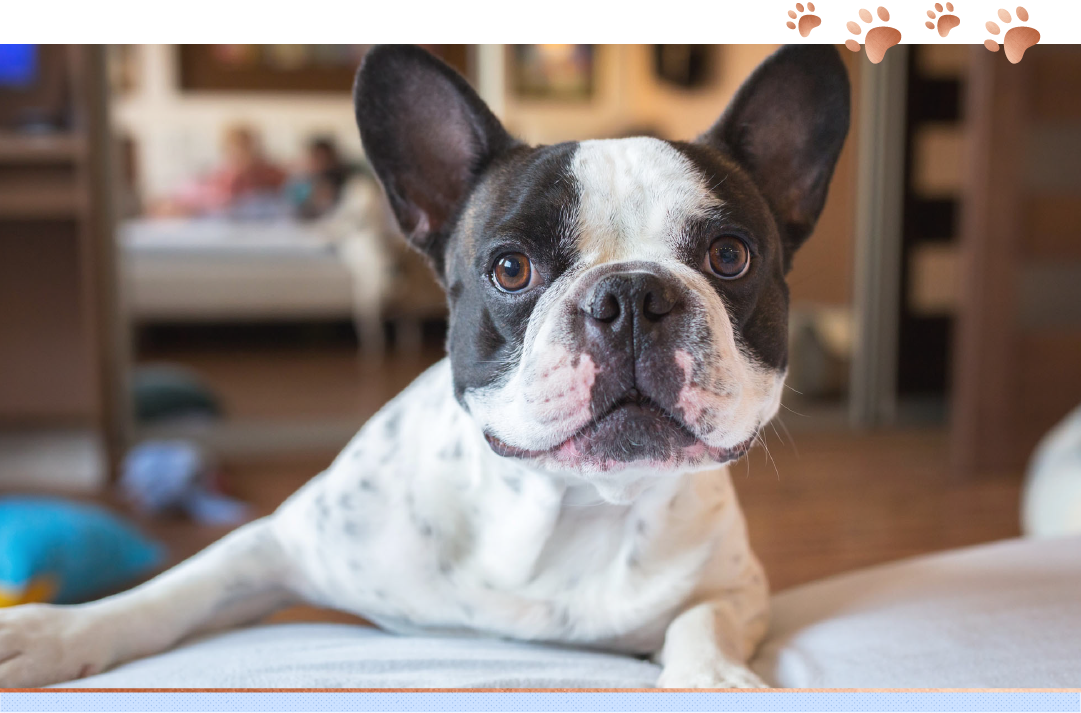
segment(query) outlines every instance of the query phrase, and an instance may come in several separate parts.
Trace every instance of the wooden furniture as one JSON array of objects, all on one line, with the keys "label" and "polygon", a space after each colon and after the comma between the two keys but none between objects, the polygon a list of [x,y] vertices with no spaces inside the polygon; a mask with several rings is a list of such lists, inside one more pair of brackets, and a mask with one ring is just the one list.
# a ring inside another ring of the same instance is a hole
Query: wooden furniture
[{"label": "wooden furniture", "polygon": [[87,429],[99,438],[110,461],[115,462],[123,444],[122,354],[118,321],[111,196],[111,145],[107,119],[104,53],[101,47],[65,46],[62,50],[70,116],[66,128],[55,133],[28,135],[9,130],[0,133],[0,430],[8,433],[31,430]]},{"label": "wooden furniture", "polygon": [[1010,64],[1002,53],[990,53],[981,47],[973,49],[965,110],[969,127],[967,169],[961,231],[961,285],[953,368],[953,456],[958,465],[968,469],[1002,468],[1024,464],[1038,439],[1081,400],[1081,49],[1071,45],[1038,45],[1028,50],[1019,64]]}]

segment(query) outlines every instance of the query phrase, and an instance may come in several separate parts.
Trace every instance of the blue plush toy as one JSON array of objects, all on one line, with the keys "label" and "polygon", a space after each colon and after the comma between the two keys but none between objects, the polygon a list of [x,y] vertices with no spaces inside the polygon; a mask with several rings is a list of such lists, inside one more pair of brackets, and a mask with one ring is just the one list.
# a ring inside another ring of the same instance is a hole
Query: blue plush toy
[{"label": "blue plush toy", "polygon": [[0,497],[0,607],[30,602],[76,603],[107,593],[156,568],[163,560],[163,547],[140,535],[136,530],[102,508],[43,497]]}]

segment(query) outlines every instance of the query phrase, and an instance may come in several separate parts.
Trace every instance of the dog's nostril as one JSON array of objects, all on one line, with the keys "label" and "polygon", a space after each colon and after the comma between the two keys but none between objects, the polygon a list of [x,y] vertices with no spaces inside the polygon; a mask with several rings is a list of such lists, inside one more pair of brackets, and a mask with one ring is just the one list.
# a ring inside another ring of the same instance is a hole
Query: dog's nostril
[{"label": "dog's nostril", "polygon": [[619,315],[621,310],[619,301],[616,296],[609,292],[598,295],[589,306],[588,312],[593,319],[603,322],[613,322]]},{"label": "dog's nostril", "polygon": [[674,307],[674,301],[669,298],[663,291],[650,291],[645,296],[643,300],[642,307],[643,315],[648,319],[655,321],[660,319],[672,311]]}]

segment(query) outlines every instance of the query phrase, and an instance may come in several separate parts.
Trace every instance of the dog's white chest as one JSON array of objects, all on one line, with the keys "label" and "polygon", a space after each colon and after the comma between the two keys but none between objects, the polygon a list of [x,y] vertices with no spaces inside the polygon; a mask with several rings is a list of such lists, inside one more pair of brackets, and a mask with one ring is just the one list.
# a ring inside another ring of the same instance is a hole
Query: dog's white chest
[{"label": "dog's white chest", "polygon": [[[474,432],[453,398],[440,365],[373,419],[328,470],[288,502],[275,518],[285,546],[292,550],[312,590],[304,593],[333,607],[349,610],[396,631],[471,631],[517,638],[589,643],[638,651],[655,650],[672,615],[697,591],[716,578],[712,568],[733,570],[730,559],[744,556],[746,544],[729,480],[724,470],[655,479],[627,505],[605,503],[592,487],[555,478],[493,455]],[[729,512],[735,512],[738,528],[732,531]]]}]

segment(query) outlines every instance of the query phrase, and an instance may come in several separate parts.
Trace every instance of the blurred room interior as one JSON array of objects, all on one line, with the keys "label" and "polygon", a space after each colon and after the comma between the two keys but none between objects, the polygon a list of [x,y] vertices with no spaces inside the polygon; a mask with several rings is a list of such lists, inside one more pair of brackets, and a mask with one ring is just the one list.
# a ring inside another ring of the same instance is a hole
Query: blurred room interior
[{"label": "blurred room interior", "polygon": [[[231,526],[140,514],[115,489],[134,446],[190,444],[217,489],[266,513],[325,466],[368,417],[443,354],[444,299],[422,259],[404,248],[363,159],[349,89],[364,46],[254,45],[129,45],[102,47],[21,45],[0,50],[0,492],[47,492],[108,505],[166,543],[172,563],[220,536]],[[1025,468],[1040,438],[1081,402],[1081,49],[1038,45],[1015,67],[981,47],[900,44],[877,66],[842,49],[854,87],[853,126],[815,234],[797,256],[791,277],[790,370],[784,408],[760,447],[733,470],[756,549],[778,589],[877,561],[1017,535]],[[532,143],[641,135],[690,140],[714,121],[740,82],[774,47],[762,45],[441,45],[428,47],[464,74],[513,133]]]}]

